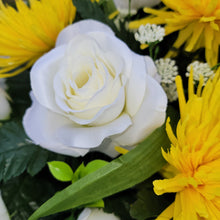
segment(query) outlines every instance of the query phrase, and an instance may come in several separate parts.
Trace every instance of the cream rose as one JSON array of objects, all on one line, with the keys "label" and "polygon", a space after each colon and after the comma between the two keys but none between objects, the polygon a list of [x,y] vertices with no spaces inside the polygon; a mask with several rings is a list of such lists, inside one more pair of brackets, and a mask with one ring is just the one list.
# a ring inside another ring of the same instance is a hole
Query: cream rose
[{"label": "cream rose", "polygon": [[1,78],[0,81],[0,120],[7,120],[9,117],[11,112],[11,108],[9,102],[9,97],[5,90],[6,89],[5,80],[6,79]]},{"label": "cream rose", "polygon": [[113,214],[105,213],[102,209],[94,208],[90,209],[92,208],[85,208],[81,213],[77,219],[78,220],[121,220]]},{"label": "cream rose", "polygon": [[[75,156],[83,155],[92,149],[99,150],[112,156],[116,155],[113,145],[133,146],[141,141],[155,129],[163,124],[165,117],[165,113],[167,102],[167,98],[162,88],[159,84],[152,76],[156,75],[156,69],[152,60],[134,53],[128,48],[126,44],[114,36],[114,34],[109,27],[97,21],[91,20],[84,20],[67,27],[59,34],[55,48],[38,60],[34,65],[31,71],[31,81],[32,91],[31,95],[33,102],[32,106],[27,110],[23,120],[23,124],[27,134],[36,143],[47,149],[63,154]],[[101,145],[104,140],[115,144]]]},{"label": "cream rose", "polygon": [[[136,10],[143,7],[152,7],[160,3],[160,0],[131,0],[131,8],[132,10]],[[125,10],[127,9],[128,11],[129,5],[129,0],[114,0],[116,7],[120,10]]]}]

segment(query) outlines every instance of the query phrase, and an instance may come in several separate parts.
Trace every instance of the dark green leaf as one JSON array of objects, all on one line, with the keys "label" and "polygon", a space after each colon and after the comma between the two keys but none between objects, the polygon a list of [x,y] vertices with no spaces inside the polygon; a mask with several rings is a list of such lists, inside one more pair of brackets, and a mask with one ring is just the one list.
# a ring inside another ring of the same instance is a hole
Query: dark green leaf
[{"label": "dark green leaf", "polygon": [[111,196],[104,199],[105,205],[104,211],[109,213],[113,213],[121,219],[119,220],[133,220],[133,219],[130,215],[130,211],[131,205],[135,202],[136,198],[136,193],[135,189],[129,189],[127,190],[126,190]]},{"label": "dark green leaf", "polygon": [[6,181],[12,178],[21,174],[27,169],[28,173],[34,175],[40,171],[44,167],[46,163],[48,158],[49,152],[33,144],[28,140],[26,135],[20,122],[8,122],[0,127],[0,180]]},{"label": "dark green leaf", "polygon": [[[40,173],[42,174],[34,177],[24,174],[11,180],[6,183],[1,185],[1,189],[2,195],[11,217],[11,220],[27,220],[30,215],[34,211],[46,200],[53,195],[56,191],[61,189],[64,185],[59,185],[60,183],[52,178],[48,178],[48,173]],[[49,217],[42,218],[45,220],[63,220],[71,214],[69,213],[63,213],[62,215],[58,215]]]},{"label": "dark green leaf", "polygon": [[92,19],[97,20],[104,23],[108,25],[115,31],[117,31],[117,29],[113,21],[109,19],[108,18],[107,16],[101,8],[99,4],[95,2],[92,3],[91,0],[73,0],[73,4],[76,6],[77,10],[77,11],[83,19]]},{"label": "dark green leaf", "polygon": [[133,218],[137,220],[156,219],[157,216],[171,203],[170,198],[168,195],[158,196],[154,193],[152,182],[155,179],[151,178],[146,181],[138,186],[137,200],[131,207],[130,213]]},{"label": "dark green leaf", "polygon": [[12,110],[13,110],[12,114],[12,118],[16,117],[17,118],[22,118],[26,109],[31,105],[31,101],[30,98],[29,93],[31,89],[30,86],[29,71],[25,71],[17,76],[10,78],[8,78],[6,82],[7,82],[8,88],[8,92],[13,101],[11,102]]},{"label": "dark green leaf", "polygon": [[114,160],[110,163],[94,172],[82,178],[55,195],[38,209],[28,220],[34,220],[40,217],[49,215],[77,207],[81,205],[93,202],[121,191],[129,188],[139,183],[148,178],[156,172],[161,169],[165,162],[161,154],[161,146],[168,147],[170,143],[166,134],[164,126],[163,126],[154,132],[143,142],[134,149],[126,154]]}]

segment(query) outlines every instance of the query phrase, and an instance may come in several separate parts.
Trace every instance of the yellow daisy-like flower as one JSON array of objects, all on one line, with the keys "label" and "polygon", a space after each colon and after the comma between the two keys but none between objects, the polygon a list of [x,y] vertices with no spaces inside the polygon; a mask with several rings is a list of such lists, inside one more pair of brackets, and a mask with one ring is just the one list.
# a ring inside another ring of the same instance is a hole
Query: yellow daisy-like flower
[{"label": "yellow daisy-like flower", "polygon": [[32,66],[35,61],[46,52],[53,48],[57,37],[59,33],[63,28],[72,23],[75,17],[76,10],[72,3],[72,0],[29,0],[30,6],[28,6],[21,0],[16,0],[17,11],[12,7],[3,4],[2,0],[0,0],[0,72],[0,77],[8,77],[13,76]]},{"label": "yellow daisy-like flower", "polygon": [[194,94],[193,79],[192,70],[190,75],[188,88],[189,98],[186,103],[181,78],[179,75],[176,79],[177,89],[178,90],[181,118],[177,126],[177,136],[174,135],[168,119],[166,125],[167,133],[172,143],[170,149],[167,153],[162,150],[162,154],[169,164],[179,171],[173,178],[161,180],[157,180],[153,182],[155,194],[159,195],[171,192],[176,192],[175,201],[164,211],[160,215],[156,220],[167,220],[173,218],[173,220],[220,220],[220,72],[218,69],[213,80],[210,79],[202,91],[203,80],[202,76],[196,94]]},{"label": "yellow daisy-like flower", "polygon": [[[218,60],[219,47],[220,43],[220,0],[177,0],[179,1],[171,0],[161,0],[167,7],[157,10],[149,8],[145,8],[144,11],[153,15],[143,19],[136,21],[130,23],[130,28],[138,28],[142,24],[152,23],[157,24],[166,24],[165,31],[167,35],[176,31],[180,31],[178,37],[173,46],[177,49],[185,43],[185,50],[189,52],[193,51],[197,49],[205,47],[205,55],[207,61],[211,67],[217,64]],[[167,56],[171,56],[174,54],[170,52]]]}]

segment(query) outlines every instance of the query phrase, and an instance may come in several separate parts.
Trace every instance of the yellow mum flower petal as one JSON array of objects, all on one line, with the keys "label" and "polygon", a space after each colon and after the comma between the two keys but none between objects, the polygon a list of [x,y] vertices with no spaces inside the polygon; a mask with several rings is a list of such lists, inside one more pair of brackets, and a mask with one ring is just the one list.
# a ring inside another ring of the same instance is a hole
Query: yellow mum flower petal
[{"label": "yellow mum flower petal", "polygon": [[168,163],[178,171],[173,178],[161,180],[157,180],[153,182],[155,194],[160,195],[164,193],[176,192],[176,197],[174,203],[161,213],[157,220],[161,219],[186,220],[216,220],[220,219],[220,68],[216,73],[214,78],[209,80],[202,91],[203,79],[201,76],[198,90],[194,92],[193,79],[193,70],[191,69],[189,80],[188,91],[189,97],[187,102],[183,92],[182,80],[180,76],[176,77],[176,82],[179,98],[179,102],[181,117],[177,127],[176,138],[170,126],[170,119],[167,120],[166,129],[172,144],[169,152],[162,151],[163,156]]},{"label": "yellow mum flower petal", "polygon": [[32,66],[35,61],[41,56],[53,48],[57,37],[59,33],[63,28],[72,23],[75,17],[76,10],[72,3],[72,0],[33,0],[29,0],[30,7],[25,4],[22,0],[17,0],[16,3],[17,10],[10,6],[3,4],[2,0],[0,0],[0,55],[0,77],[8,77],[13,76]]},{"label": "yellow mum flower petal", "polygon": [[[180,31],[177,39],[173,46],[178,48],[185,44],[185,50],[189,52],[194,51],[200,48],[205,48],[205,53],[206,59],[210,66],[216,65],[218,61],[219,48],[220,44],[220,0],[181,0],[177,1],[171,0],[162,0],[166,7],[159,10],[148,8],[143,9],[146,13],[152,14],[148,17],[137,21],[130,22],[129,27],[132,29],[148,23],[165,24],[165,31],[167,35],[176,31]],[[171,56],[175,55],[175,52],[169,52],[167,56]]]}]

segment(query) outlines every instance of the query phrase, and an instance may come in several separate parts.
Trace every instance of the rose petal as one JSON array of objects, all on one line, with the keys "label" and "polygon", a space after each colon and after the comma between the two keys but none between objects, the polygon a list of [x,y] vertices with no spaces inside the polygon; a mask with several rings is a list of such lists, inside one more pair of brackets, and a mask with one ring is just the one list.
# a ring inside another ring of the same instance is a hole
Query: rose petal
[{"label": "rose petal", "polygon": [[33,95],[31,95],[32,97],[33,104],[26,112],[23,119],[23,125],[28,136],[37,144],[47,149],[58,153],[75,156],[83,155],[87,153],[89,148],[91,148],[99,146],[105,138],[123,132],[131,125],[131,121],[128,115],[123,114],[114,121],[108,124],[102,126],[94,127],[80,127],[74,124],[67,118],[59,114],[53,112],[41,106]]},{"label": "rose petal", "polygon": [[105,213],[102,209],[94,208],[85,208],[78,217],[77,220],[121,220],[113,214],[107,213]]},{"label": "rose petal", "polygon": [[40,105],[34,96],[32,92],[31,94],[32,102],[32,106],[27,110],[23,118],[23,125],[26,132],[29,137],[33,140],[35,144],[39,145],[51,151],[62,154],[66,155],[79,156],[84,156],[88,151],[87,149],[83,149],[70,147],[66,146],[59,141],[56,135],[56,132],[59,127],[64,125],[65,124],[69,124],[70,121],[61,115],[54,113]]},{"label": "rose petal", "polygon": [[109,35],[114,35],[114,32],[106,25],[98,21],[90,19],[85,20],[81,21],[80,21],[68,26],[60,32],[57,38],[56,43],[56,47],[60,46],[61,45],[69,43],[73,38],[79,34],[84,34],[89,32],[98,31],[106,33]]},{"label": "rose petal", "polygon": [[133,117],[136,113],[140,107],[140,104],[141,106],[145,94],[146,80],[147,80],[146,76],[147,76],[145,68],[145,63],[143,59],[143,58],[144,57],[134,53],[131,55],[133,56],[132,63],[132,68],[130,77],[127,85],[126,86],[126,110],[131,117]]},{"label": "rose petal", "polygon": [[147,74],[148,74],[153,77],[156,81],[160,83],[161,79],[160,75],[157,73],[157,69],[152,59],[150,58],[152,57],[146,56],[142,57],[144,58],[145,66]]},{"label": "rose petal", "polygon": [[167,97],[161,86],[151,77],[147,74],[146,86],[146,90],[143,102],[140,108],[132,119],[133,123],[123,134],[112,137],[112,140],[123,146],[130,145],[135,145],[140,142],[144,140],[147,136],[157,128],[163,124],[165,120],[165,113],[167,105]]},{"label": "rose petal", "polygon": [[132,123],[129,116],[127,114],[123,114],[115,120],[107,124],[101,126],[91,127],[77,127],[70,124],[67,124],[59,128],[59,129],[56,134],[59,139],[59,141],[66,145],[67,146],[75,146],[81,148],[92,148],[97,147],[101,144],[104,139],[110,136],[124,132]]},{"label": "rose petal", "polygon": [[60,112],[60,110],[57,105],[55,101],[54,90],[53,85],[54,77],[56,74],[59,68],[60,63],[64,55],[65,50],[67,46],[61,46],[63,47],[56,48],[52,50],[43,56],[38,60],[36,62],[31,70],[30,74],[31,78],[31,85],[34,95],[40,104],[54,111],[59,112]]}]

